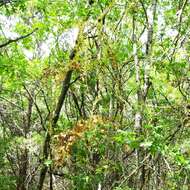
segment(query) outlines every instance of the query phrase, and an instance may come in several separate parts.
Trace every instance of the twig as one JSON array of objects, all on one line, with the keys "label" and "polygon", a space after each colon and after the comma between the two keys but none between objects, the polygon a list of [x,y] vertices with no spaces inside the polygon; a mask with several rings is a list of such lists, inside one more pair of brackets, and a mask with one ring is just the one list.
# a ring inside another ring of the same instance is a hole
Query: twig
[{"label": "twig", "polygon": [[128,179],[132,176],[140,169],[144,166],[144,162],[149,158],[151,154],[149,153],[142,161],[140,165],[137,167],[127,176],[125,178],[120,184],[119,187],[121,187],[126,181]]},{"label": "twig", "polygon": [[16,104],[17,103],[12,102],[4,97],[1,97],[0,95],[0,99],[2,99],[14,106],[18,108],[19,110],[24,111],[23,108]]},{"label": "twig", "polygon": [[38,28],[35,29],[31,32],[25,35],[19,37],[15,39],[10,39],[6,42],[2,44],[0,44],[0,48],[2,48],[10,44],[18,41],[28,37],[34,33],[34,32],[38,30]]}]

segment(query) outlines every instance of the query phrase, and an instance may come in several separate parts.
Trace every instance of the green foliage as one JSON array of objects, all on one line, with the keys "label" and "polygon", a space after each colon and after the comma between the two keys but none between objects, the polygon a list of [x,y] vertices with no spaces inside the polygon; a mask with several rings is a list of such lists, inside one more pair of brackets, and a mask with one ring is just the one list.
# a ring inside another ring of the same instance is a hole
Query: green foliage
[{"label": "green foliage", "polygon": [[[1,16],[0,49],[0,189],[34,189],[42,183],[46,189],[53,183],[54,189],[94,190],[105,189],[121,190],[150,189],[188,189],[190,184],[190,148],[189,144],[190,126],[189,47],[189,15],[190,7],[187,1],[159,1],[149,0],[139,1],[79,0],[75,1],[67,0],[52,1],[48,0],[23,0],[15,1],[0,1]],[[71,78],[66,78],[72,70]]]},{"label": "green foliage", "polygon": [[15,184],[16,180],[15,177],[9,176],[1,176],[0,174],[0,185],[2,190],[15,189]]}]

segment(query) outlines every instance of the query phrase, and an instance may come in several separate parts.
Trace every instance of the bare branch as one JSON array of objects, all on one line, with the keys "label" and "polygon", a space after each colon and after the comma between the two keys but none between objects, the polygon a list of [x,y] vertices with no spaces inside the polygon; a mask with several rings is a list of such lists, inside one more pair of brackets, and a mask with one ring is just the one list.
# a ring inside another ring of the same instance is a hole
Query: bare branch
[{"label": "bare branch", "polygon": [[0,48],[2,48],[9,45],[10,44],[18,41],[28,37],[34,33],[34,32],[38,30],[38,28],[35,29],[31,32],[25,35],[19,37],[15,39],[10,39],[6,42],[2,44],[0,44]]}]

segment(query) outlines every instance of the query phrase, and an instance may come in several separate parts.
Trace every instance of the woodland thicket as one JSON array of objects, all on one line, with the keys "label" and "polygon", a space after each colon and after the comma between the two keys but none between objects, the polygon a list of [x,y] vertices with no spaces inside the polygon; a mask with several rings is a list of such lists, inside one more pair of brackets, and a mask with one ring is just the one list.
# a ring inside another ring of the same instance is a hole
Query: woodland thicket
[{"label": "woodland thicket", "polygon": [[190,190],[190,2],[186,0],[42,0],[0,0],[0,190]]}]

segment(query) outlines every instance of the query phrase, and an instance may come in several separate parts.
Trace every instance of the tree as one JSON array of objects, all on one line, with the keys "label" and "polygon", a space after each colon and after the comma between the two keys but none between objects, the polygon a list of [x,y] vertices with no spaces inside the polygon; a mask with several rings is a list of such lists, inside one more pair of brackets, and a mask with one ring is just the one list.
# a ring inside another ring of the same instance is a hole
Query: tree
[{"label": "tree", "polygon": [[[54,1],[44,0],[34,1],[23,1],[1,1],[0,5],[2,20],[0,38],[0,102],[0,147],[0,182],[2,189],[13,189],[22,190],[35,189],[39,190],[46,189],[56,190],[63,189],[91,190],[110,189],[137,189],[141,190],[152,189],[190,189],[189,172],[189,126],[190,118],[189,99],[190,95],[189,70],[189,5],[187,0],[175,1],[142,0],[128,1],[123,0],[115,1],[102,0],[92,1]],[[11,33],[18,37],[12,38],[7,35]],[[9,30],[4,22],[10,24]]]}]

